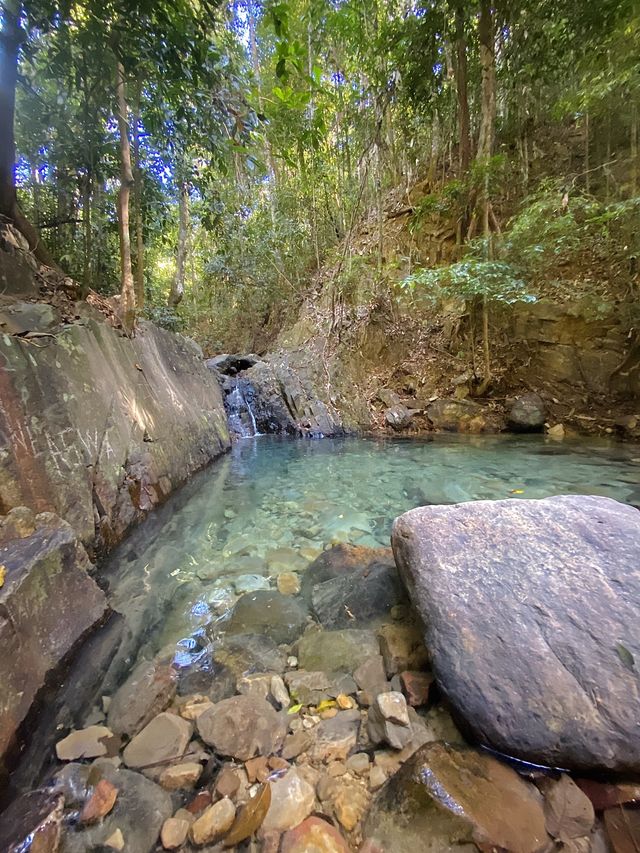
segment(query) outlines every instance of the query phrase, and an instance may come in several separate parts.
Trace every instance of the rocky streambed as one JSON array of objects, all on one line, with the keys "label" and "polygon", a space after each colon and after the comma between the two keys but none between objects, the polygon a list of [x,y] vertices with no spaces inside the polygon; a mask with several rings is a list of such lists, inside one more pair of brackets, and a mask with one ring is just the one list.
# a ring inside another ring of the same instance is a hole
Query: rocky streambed
[{"label": "rocky streambed", "polygon": [[576,496],[538,500],[510,500],[423,507],[402,515],[394,525],[392,548],[339,544],[324,550],[302,571],[283,570],[219,607],[184,647],[190,664],[166,646],[139,663],[116,690],[103,693],[75,730],[59,732],[46,785],[16,800],[0,819],[0,848],[12,851],[167,850],[356,851],[552,851],[633,851],[638,841],[640,782],[636,613],[640,599],[640,515],[636,509],[606,498]]}]

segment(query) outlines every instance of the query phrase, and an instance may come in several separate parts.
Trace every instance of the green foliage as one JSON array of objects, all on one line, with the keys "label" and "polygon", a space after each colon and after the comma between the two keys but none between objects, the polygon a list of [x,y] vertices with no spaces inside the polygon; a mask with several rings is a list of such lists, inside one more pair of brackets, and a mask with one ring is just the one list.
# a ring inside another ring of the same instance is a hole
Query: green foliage
[{"label": "green foliage", "polygon": [[525,283],[519,276],[515,267],[503,261],[484,261],[472,259],[467,259],[444,267],[419,270],[402,281],[401,286],[420,299],[434,304],[445,299],[456,298],[472,299],[481,296],[493,302],[509,305],[518,302],[536,302],[536,296],[529,291]]}]

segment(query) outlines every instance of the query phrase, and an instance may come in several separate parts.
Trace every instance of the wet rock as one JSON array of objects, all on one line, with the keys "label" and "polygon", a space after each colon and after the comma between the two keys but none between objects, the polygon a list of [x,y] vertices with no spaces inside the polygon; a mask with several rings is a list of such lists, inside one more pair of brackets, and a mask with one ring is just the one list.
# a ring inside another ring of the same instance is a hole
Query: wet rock
[{"label": "wet rock", "polygon": [[[0,662],[0,762],[16,735],[19,727],[26,717],[38,692],[61,662],[88,631],[103,618],[107,610],[107,599],[88,573],[92,568],[85,551],[69,524],[49,512],[36,516],[37,529],[22,538],[15,538],[0,545],[0,564],[3,568],[4,583],[0,587],[0,646],[3,651]],[[12,525],[17,533],[28,529],[14,517]],[[15,471],[3,473],[16,488]],[[36,488],[38,484],[33,482],[28,489]]]},{"label": "wet rock", "polygon": [[287,736],[284,741],[282,751],[282,757],[288,760],[293,759],[306,752],[312,747],[315,739],[313,734],[310,731],[302,730]]},{"label": "wet rock", "polygon": [[317,705],[324,700],[337,698],[340,694],[350,694],[355,692],[356,685],[353,679],[346,673],[330,673],[300,670],[286,673],[284,679],[292,697],[299,703],[306,705]]},{"label": "wet rock", "polygon": [[379,693],[387,691],[391,689],[387,679],[384,665],[384,661],[381,655],[374,655],[363,662],[354,672],[354,678],[358,687],[362,690],[367,692],[371,697],[375,697]]},{"label": "wet rock", "polygon": [[360,726],[360,712],[355,710],[341,712],[331,719],[321,721],[316,728],[314,733],[315,737],[314,744],[311,751],[311,755],[314,760],[328,762],[339,760],[345,760],[356,745]]},{"label": "wet rock", "polygon": [[371,631],[356,629],[334,631],[309,631],[298,641],[298,652],[299,664],[302,669],[328,672],[337,670],[351,673],[370,656],[378,654],[379,648],[375,635]]},{"label": "wet rock", "polygon": [[185,762],[185,763],[173,765],[163,770],[159,778],[159,784],[165,789],[170,791],[184,789],[192,789],[198,781],[202,774],[203,768],[201,764],[194,762]]},{"label": "wet rock", "polygon": [[190,721],[195,721],[198,717],[202,713],[214,704],[208,696],[196,695],[189,697],[185,701],[178,704],[178,709],[181,717]]},{"label": "wet rock", "polygon": [[271,771],[269,766],[267,757],[263,755],[251,759],[245,763],[245,770],[250,783],[261,782],[265,782],[269,776]]},{"label": "wet rock", "polygon": [[308,567],[302,575],[301,588],[303,596],[310,600],[313,587],[329,580],[350,575],[356,572],[364,572],[371,566],[381,563],[391,568],[395,565],[391,548],[371,548],[344,543],[340,543],[322,552]]},{"label": "wet rock", "polygon": [[554,838],[564,843],[574,839],[589,835],[593,827],[595,819],[594,809],[589,799],[571,779],[568,775],[563,774],[558,781],[551,780],[541,788],[544,795],[544,809],[547,831]]},{"label": "wet rock", "polygon": [[370,761],[367,753],[362,752],[352,755],[346,762],[347,769],[351,772],[359,776],[364,775],[369,771],[370,765]]},{"label": "wet rock", "polygon": [[239,679],[237,685],[238,692],[243,695],[249,696],[255,699],[268,700],[272,698],[271,689],[271,683],[272,677],[271,673],[255,673]]},{"label": "wet rock", "polygon": [[179,760],[185,753],[192,734],[192,726],[190,722],[174,714],[163,712],[157,716],[140,732],[132,739],[123,752],[123,759],[126,765],[131,768],[156,768],[163,763],[172,760]]},{"label": "wet rock", "polygon": [[532,500],[482,501],[450,507],[424,507],[405,514],[394,523],[393,541],[396,557],[426,625],[426,643],[432,653],[434,672],[453,707],[480,741],[525,760],[572,768],[602,768],[631,772],[640,770],[640,743],[633,709],[640,698],[636,668],[640,653],[636,640],[637,612],[640,605],[640,513],[633,508],[602,497],[571,496]]},{"label": "wet rock", "polygon": [[119,829],[125,841],[125,849],[142,853],[149,853],[154,850],[163,824],[172,814],[172,806],[169,794],[160,787],[140,774],[126,769],[117,769],[106,762],[100,762],[100,771],[105,779],[118,790],[118,796],[112,811],[100,822],[87,828],[68,828],[63,837],[61,849],[61,853],[85,853],[89,850],[100,849]]},{"label": "wet rock", "polygon": [[252,633],[266,636],[276,643],[290,643],[297,639],[305,628],[307,620],[307,611],[297,600],[273,590],[263,590],[241,596],[235,605],[229,621],[225,627],[230,634],[241,634]]},{"label": "wet rock", "polygon": [[56,744],[56,755],[60,761],[75,761],[82,758],[93,758],[106,755],[108,750],[105,742],[113,736],[112,730],[104,726],[94,725],[81,730],[72,732]]},{"label": "wet rock", "polygon": [[278,750],[284,738],[286,722],[267,701],[240,695],[222,701],[201,715],[197,721],[198,732],[204,741],[215,749],[220,755],[232,757],[245,762],[256,755],[268,755]]},{"label": "wet rock", "polygon": [[320,623],[327,628],[352,628],[368,624],[374,619],[379,619],[389,615],[393,607],[407,602],[407,595],[394,564],[390,564],[386,561],[375,561],[369,565],[339,577],[333,578],[313,586],[311,596],[313,610]]},{"label": "wet rock", "polygon": [[212,702],[220,701],[233,695],[236,691],[236,677],[233,670],[213,658],[219,652],[221,659],[228,653],[230,659],[240,663],[247,663],[249,656],[249,650],[245,648],[245,659],[241,660],[242,652],[238,650],[235,655],[233,649],[225,648],[220,649],[208,648],[199,656],[195,662],[178,674],[177,691],[180,696],[195,694],[205,695]]},{"label": "wet rock", "polygon": [[539,432],[543,430],[547,415],[546,406],[541,397],[535,393],[525,393],[508,402],[509,410],[507,421],[509,429],[515,432]]},{"label": "wet rock", "polygon": [[81,810],[79,819],[81,823],[88,824],[94,823],[103,818],[113,809],[118,795],[118,789],[106,779],[100,779],[96,784]]},{"label": "wet rock", "polygon": [[125,841],[121,830],[118,828],[105,840],[104,845],[106,847],[118,851],[123,851],[125,848]]},{"label": "wet rock", "polygon": [[281,778],[271,782],[271,802],[262,826],[265,832],[273,831],[284,832],[300,824],[312,811],[315,800],[315,793],[313,787],[301,777],[295,769],[291,769]]},{"label": "wet rock", "polygon": [[151,661],[144,661],[136,667],[112,698],[108,708],[107,724],[116,734],[125,734],[132,737],[148,724],[155,716],[165,710],[171,702],[176,691],[177,674],[170,664]]},{"label": "wet rock", "polygon": [[365,834],[378,841],[385,850],[420,850],[426,837],[434,851],[466,850],[471,843],[484,850],[497,849],[514,853],[538,853],[547,847],[549,838],[546,832],[541,797],[535,788],[520,778],[514,770],[489,756],[467,748],[455,748],[442,742],[421,747],[377,794],[365,826]]},{"label": "wet rock", "polygon": [[346,842],[337,830],[328,822],[317,817],[309,817],[296,827],[286,832],[283,836],[280,849],[282,853],[332,853],[349,853],[350,849]]},{"label": "wet rock", "polygon": [[228,636],[214,643],[212,651],[212,657],[215,663],[224,665],[236,678],[252,672],[266,672],[283,673],[286,667],[286,654],[281,651],[273,641],[267,637],[254,634],[241,634],[234,636]]},{"label": "wet rock", "polygon": [[627,803],[635,803],[640,802],[640,784],[626,783],[615,784],[598,782],[591,779],[577,779],[576,783],[589,799],[596,811],[600,811]]},{"label": "wet rock", "polygon": [[386,673],[389,678],[405,670],[421,669],[427,666],[429,661],[429,655],[420,629],[412,624],[394,624],[383,625],[378,632],[380,647],[384,661]]},{"label": "wet rock", "polygon": [[607,835],[614,853],[634,853],[637,849],[640,832],[640,811],[631,807],[621,806],[605,810],[603,817]]},{"label": "wet rock", "polygon": [[0,540],[3,544],[16,539],[22,539],[30,536],[35,533],[37,526],[35,513],[27,507],[16,507],[10,509],[6,516],[0,518]]},{"label": "wet rock", "polygon": [[276,707],[281,709],[290,707],[290,698],[289,693],[281,676],[277,675],[272,675],[270,683],[270,692],[276,704]]},{"label": "wet rock", "polygon": [[400,693],[392,692],[378,694],[369,710],[368,719],[368,731],[371,742],[375,744],[386,742],[395,749],[401,749],[412,740],[413,732],[410,722],[405,697]]},{"label": "wet rock", "polygon": [[220,771],[215,780],[213,792],[220,797],[234,798],[240,786],[240,779],[237,773],[229,767],[225,766]]},{"label": "wet rock", "polygon": [[430,673],[411,671],[405,671],[400,673],[400,679],[403,692],[409,705],[413,707],[420,707],[428,703],[431,688],[434,681],[434,676]]},{"label": "wet rock", "polygon": [[436,400],[428,405],[426,409],[427,416],[434,429],[441,431],[468,433],[499,432],[502,427],[500,420],[486,408],[470,400],[449,398]]},{"label": "wet rock", "polygon": [[331,779],[324,787],[322,794],[323,802],[328,805],[343,828],[348,832],[353,831],[366,813],[369,805],[370,797],[366,788],[360,783],[347,778]]},{"label": "wet rock", "polygon": [[289,596],[296,595],[300,592],[300,582],[299,575],[293,572],[283,572],[277,576],[276,584],[279,593]]},{"label": "wet rock", "polygon": [[270,586],[268,579],[260,575],[252,574],[243,574],[233,579],[232,583],[235,590],[236,594],[241,595],[262,590],[268,590]]},{"label": "wet rock", "polygon": [[35,791],[18,797],[0,816],[0,850],[10,853],[54,853],[58,850],[62,829],[62,822],[64,807],[64,801],[62,795],[43,791]]},{"label": "wet rock", "polygon": [[188,820],[173,817],[166,820],[163,825],[161,831],[161,842],[164,849],[171,850],[180,848],[185,842],[189,833],[190,823]]},{"label": "wet rock", "polygon": [[214,843],[222,838],[234,823],[236,811],[231,799],[223,798],[206,809],[190,827],[189,835],[192,842],[198,846]]}]

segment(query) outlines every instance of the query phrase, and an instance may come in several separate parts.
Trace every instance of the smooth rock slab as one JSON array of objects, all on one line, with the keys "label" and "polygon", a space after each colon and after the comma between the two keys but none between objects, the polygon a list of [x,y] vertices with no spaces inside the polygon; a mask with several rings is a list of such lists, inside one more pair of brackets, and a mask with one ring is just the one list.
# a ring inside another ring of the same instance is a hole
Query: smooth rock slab
[{"label": "smooth rock slab", "polygon": [[640,698],[640,640],[637,629],[640,600],[640,513],[634,508],[603,497],[563,496],[534,501],[514,500],[425,507],[412,510],[395,520],[392,539],[396,560],[426,626],[426,644],[432,654],[435,676],[460,717],[479,741],[526,760],[577,769],[604,769],[633,772],[640,770],[640,742],[637,710]]},{"label": "smooth rock slab", "polygon": [[188,746],[192,731],[192,726],[190,722],[174,714],[164,712],[155,717],[141,732],[134,737],[124,750],[123,759],[128,767],[135,768],[158,767],[162,764],[171,760],[179,760],[184,754]]},{"label": "smooth rock slab", "polygon": [[365,833],[380,843],[383,850],[417,850],[438,853],[476,850],[500,850],[504,853],[538,853],[548,847],[549,837],[546,832],[541,796],[534,786],[522,780],[513,769],[489,756],[468,748],[458,748],[442,743],[433,743],[420,748],[377,794],[365,826]]}]

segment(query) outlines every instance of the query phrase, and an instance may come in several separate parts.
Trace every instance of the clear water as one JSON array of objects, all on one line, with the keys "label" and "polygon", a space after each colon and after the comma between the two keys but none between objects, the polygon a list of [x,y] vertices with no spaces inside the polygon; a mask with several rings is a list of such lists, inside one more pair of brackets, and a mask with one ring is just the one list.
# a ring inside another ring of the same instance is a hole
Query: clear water
[{"label": "clear water", "polygon": [[265,437],[239,441],[229,455],[201,474],[135,532],[102,569],[110,588],[112,607],[126,615],[132,635],[140,634],[135,653],[148,656],[173,645],[177,664],[187,665],[195,649],[192,637],[232,605],[238,591],[250,583],[275,584],[275,575],[284,570],[302,571],[329,543],[346,542],[371,546],[388,545],[392,520],[399,514],[418,505],[485,499],[539,498],[556,494],[598,494],[640,506],[640,447],[600,441],[556,441],[542,437],[486,436],[479,437],[437,436],[430,440],[325,439],[321,441],[283,440]]}]

